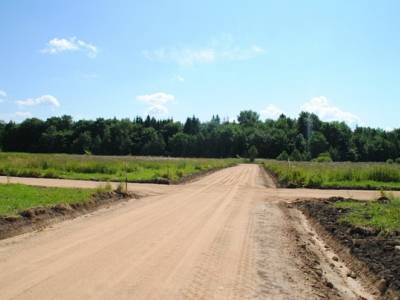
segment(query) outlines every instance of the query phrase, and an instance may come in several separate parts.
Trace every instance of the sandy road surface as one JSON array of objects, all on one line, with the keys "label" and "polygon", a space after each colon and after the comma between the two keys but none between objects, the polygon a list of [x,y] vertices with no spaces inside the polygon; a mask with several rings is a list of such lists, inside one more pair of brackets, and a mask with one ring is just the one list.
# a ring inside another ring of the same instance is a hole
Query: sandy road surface
[{"label": "sandy road surface", "polygon": [[[287,200],[320,193],[306,190],[298,191],[266,189],[263,174],[257,165],[242,165],[219,171],[192,183],[174,187],[146,185],[129,185],[133,188],[151,196],[138,200],[134,200],[69,221],[58,224],[41,232],[24,235],[0,241],[0,299],[322,299],[356,299],[360,296],[373,299],[359,283],[330,268],[332,254],[323,250],[323,243],[315,239],[304,258],[300,249],[315,235],[298,212],[281,204]],[[70,181],[51,181],[30,179],[29,184],[69,186]],[[319,261],[318,266],[309,264],[311,258]],[[326,286],[327,280],[334,284],[334,288]],[[364,199],[373,195],[363,192]],[[324,196],[329,196],[329,191],[324,191]],[[88,183],[80,182],[82,187]]]},{"label": "sandy road surface", "polygon": [[[270,197],[276,197],[285,200],[292,200],[302,198],[321,198],[340,197],[351,198],[361,200],[370,200],[375,199],[380,196],[380,191],[356,190],[350,190],[308,189],[291,189],[281,188],[277,189],[273,186],[273,182],[265,173],[261,174],[257,173],[252,180],[256,180],[258,182],[256,185],[252,184],[252,188],[258,189],[258,192]],[[39,178],[8,177],[0,176],[0,183],[4,183],[8,182],[39,186],[56,187],[90,188],[97,188],[102,182],[79,180],[53,179]],[[181,190],[183,185],[144,184],[142,183],[128,183],[128,189],[144,196],[158,195],[170,193]],[[400,191],[394,191],[393,194],[400,197]],[[112,183],[115,188],[118,183]],[[199,183],[201,184],[206,181],[203,180]],[[247,167],[252,168],[248,164]],[[211,178],[214,180],[215,176]],[[243,167],[247,165],[242,165]]]}]

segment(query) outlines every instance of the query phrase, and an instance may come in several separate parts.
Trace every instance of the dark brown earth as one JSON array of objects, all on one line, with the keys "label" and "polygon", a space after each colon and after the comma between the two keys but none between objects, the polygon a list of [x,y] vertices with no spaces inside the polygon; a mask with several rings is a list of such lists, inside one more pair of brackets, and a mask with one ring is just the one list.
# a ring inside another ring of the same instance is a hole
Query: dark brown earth
[{"label": "dark brown earth", "polygon": [[[323,230],[334,238],[330,243],[332,247],[341,248],[345,261],[347,255],[347,260],[354,258],[361,262],[360,264],[353,264],[353,267],[360,272],[366,272],[375,284],[381,295],[384,299],[400,299],[400,252],[395,247],[400,245],[400,232],[394,232],[389,235],[383,233],[378,230],[356,227],[351,224],[338,221],[341,216],[346,213],[346,209],[334,207],[331,203],[345,200],[341,198],[335,198],[327,200],[315,200],[302,202],[298,203],[298,207],[309,217],[321,225]],[[348,275],[357,276],[355,273]],[[335,241],[340,245],[334,245]]]}]

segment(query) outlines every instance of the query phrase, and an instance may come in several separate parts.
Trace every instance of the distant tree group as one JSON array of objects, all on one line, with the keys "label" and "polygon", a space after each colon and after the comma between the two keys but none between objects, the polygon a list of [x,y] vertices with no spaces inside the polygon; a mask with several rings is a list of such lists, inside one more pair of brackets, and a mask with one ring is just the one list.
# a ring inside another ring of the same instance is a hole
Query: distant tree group
[{"label": "distant tree group", "polygon": [[70,116],[53,117],[44,121],[34,118],[27,119],[19,124],[13,122],[5,123],[0,121],[0,150],[5,151],[55,153],[73,153],[80,154],[89,153],[99,155],[156,155],[186,157],[245,157],[276,158],[284,160],[311,160],[320,157],[337,161],[378,161],[395,160],[400,157],[400,129],[388,131],[366,127],[357,127],[353,130],[343,122],[323,122],[314,114],[302,112],[296,120],[282,115],[276,120],[267,119],[263,122],[255,111],[241,111],[236,122],[222,121],[218,115],[207,122],[202,122],[194,116],[189,118],[183,123],[170,119],[158,120],[153,117],[129,119],[103,119],[74,121]]}]

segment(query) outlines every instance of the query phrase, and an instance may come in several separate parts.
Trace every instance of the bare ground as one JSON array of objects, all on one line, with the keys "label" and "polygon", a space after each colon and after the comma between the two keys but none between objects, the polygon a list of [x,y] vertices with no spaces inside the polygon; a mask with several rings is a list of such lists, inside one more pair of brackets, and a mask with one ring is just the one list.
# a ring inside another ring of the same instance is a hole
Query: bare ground
[{"label": "bare ground", "polygon": [[[346,267],[343,262],[334,260],[335,254],[327,248],[302,214],[288,203],[298,198],[341,196],[368,199],[376,198],[377,192],[357,191],[346,191],[275,189],[271,180],[266,177],[257,165],[241,165],[219,171],[194,182],[178,186],[162,186],[147,184],[130,184],[129,189],[148,197],[119,204],[88,215],[54,225],[38,233],[31,233],[0,241],[0,299],[375,299],[358,279],[346,277]],[[11,178],[11,182],[50,186],[93,187],[99,184],[85,181]]]}]

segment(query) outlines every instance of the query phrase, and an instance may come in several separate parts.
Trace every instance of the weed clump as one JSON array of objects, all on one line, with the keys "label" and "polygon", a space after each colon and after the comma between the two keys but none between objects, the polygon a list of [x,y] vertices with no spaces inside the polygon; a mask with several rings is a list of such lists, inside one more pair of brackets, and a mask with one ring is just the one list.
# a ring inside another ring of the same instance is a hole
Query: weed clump
[{"label": "weed clump", "polygon": [[129,194],[128,193],[128,189],[127,184],[126,182],[120,182],[117,187],[115,191],[120,194],[125,195]]},{"label": "weed clump", "polygon": [[96,189],[96,193],[98,194],[111,192],[112,190],[112,185],[108,182],[104,183],[102,183],[97,186]]}]

